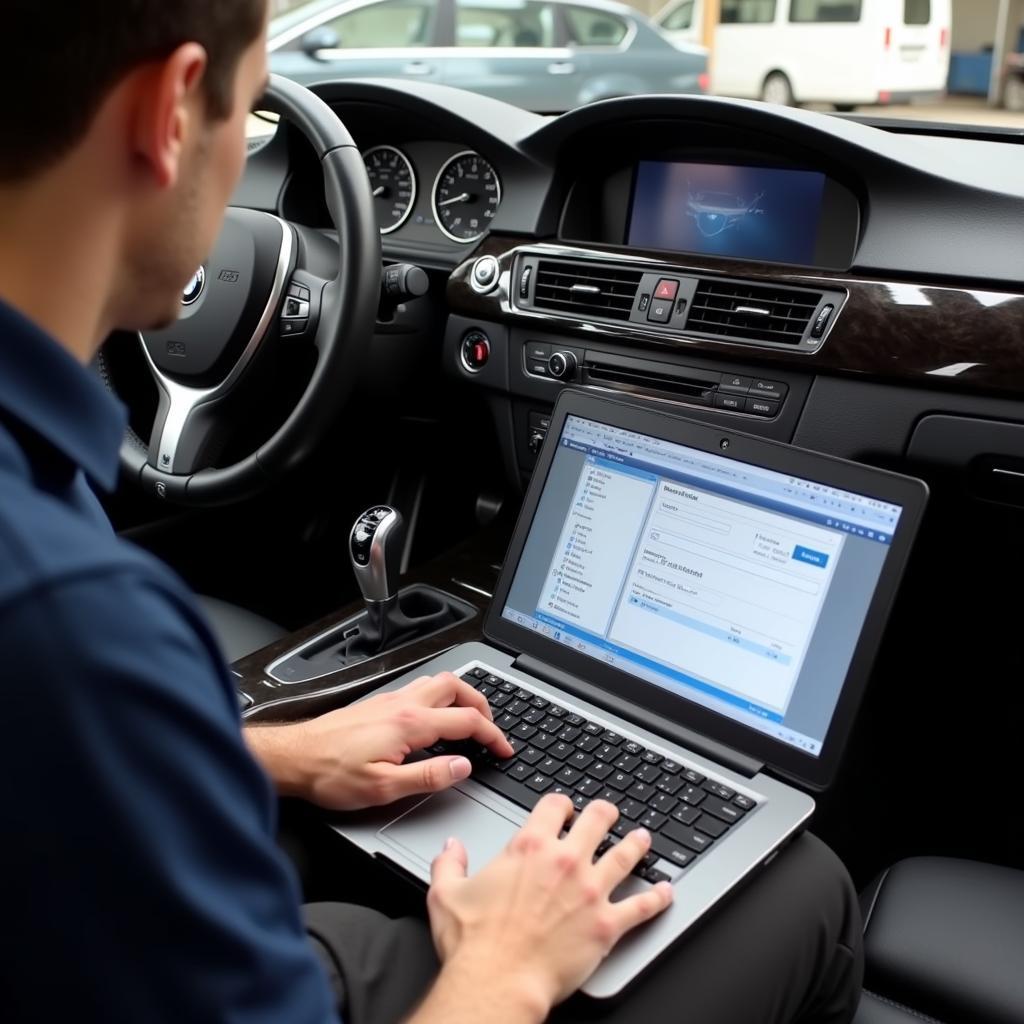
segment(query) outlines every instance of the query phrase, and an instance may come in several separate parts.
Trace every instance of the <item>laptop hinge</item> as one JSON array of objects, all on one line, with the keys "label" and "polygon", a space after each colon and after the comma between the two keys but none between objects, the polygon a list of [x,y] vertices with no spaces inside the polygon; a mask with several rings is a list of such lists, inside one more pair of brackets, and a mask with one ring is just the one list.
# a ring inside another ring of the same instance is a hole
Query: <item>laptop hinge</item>
[{"label": "laptop hinge", "polygon": [[666,720],[615,695],[602,690],[572,675],[525,654],[514,660],[513,667],[571,693],[589,702],[632,722],[638,726],[662,736],[674,743],[697,752],[746,777],[752,778],[764,769],[764,764],[725,745],[696,733],[676,723]]}]

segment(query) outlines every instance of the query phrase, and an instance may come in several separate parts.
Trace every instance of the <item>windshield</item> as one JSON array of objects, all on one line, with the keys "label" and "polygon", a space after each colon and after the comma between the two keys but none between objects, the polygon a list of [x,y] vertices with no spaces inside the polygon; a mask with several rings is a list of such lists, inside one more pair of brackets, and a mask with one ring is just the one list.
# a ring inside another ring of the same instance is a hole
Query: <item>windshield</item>
[{"label": "windshield", "polygon": [[728,96],[839,113],[1024,129],[1024,2],[1020,0],[667,0],[632,0],[632,5],[605,0],[271,0],[270,62],[273,71],[307,84],[336,78],[395,77],[459,86],[541,113],[559,113],[589,102],[640,93],[689,93]]}]

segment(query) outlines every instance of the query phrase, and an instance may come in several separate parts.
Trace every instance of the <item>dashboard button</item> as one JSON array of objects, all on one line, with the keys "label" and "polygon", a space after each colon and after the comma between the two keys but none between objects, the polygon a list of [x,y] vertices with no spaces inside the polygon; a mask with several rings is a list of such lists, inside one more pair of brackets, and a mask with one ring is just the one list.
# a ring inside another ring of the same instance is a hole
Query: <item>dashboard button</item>
[{"label": "dashboard button", "polygon": [[460,353],[463,366],[469,372],[476,373],[483,369],[489,360],[491,352],[490,342],[486,335],[479,331],[470,331],[463,339]]},{"label": "dashboard button", "polygon": [[748,392],[753,378],[743,376],[724,374],[721,381],[720,386],[721,391],[745,396]]},{"label": "dashboard button", "polygon": [[528,361],[542,361],[546,363],[551,355],[551,345],[537,342],[526,342],[526,357]]},{"label": "dashboard button", "polygon": [[674,301],[670,300],[654,298],[651,303],[647,318],[649,322],[658,323],[667,323],[671,318],[674,306]]},{"label": "dashboard button", "polygon": [[659,299],[674,300],[678,292],[679,282],[675,280],[667,279],[663,279],[659,281],[654,294],[655,299]]},{"label": "dashboard button", "polygon": [[522,272],[519,282],[519,298],[526,300],[529,298],[530,286],[533,273],[533,266],[526,266]]},{"label": "dashboard button", "polygon": [[739,395],[716,393],[714,399],[714,404],[716,408],[723,408],[738,411],[744,411],[744,407],[745,399]]},{"label": "dashboard button", "polygon": [[749,390],[750,396],[776,400],[780,400],[785,397],[789,387],[783,383],[758,379],[754,379],[751,383]]},{"label": "dashboard button", "polygon": [[757,415],[767,417],[773,417],[777,414],[779,407],[779,402],[775,401],[770,401],[759,398],[749,397],[746,401],[745,411]]},{"label": "dashboard button", "polygon": [[640,298],[638,308],[639,312],[646,312],[650,303],[650,293],[643,293]]},{"label": "dashboard button", "polygon": [[542,377],[550,377],[547,361],[527,360],[527,370],[530,375]]}]

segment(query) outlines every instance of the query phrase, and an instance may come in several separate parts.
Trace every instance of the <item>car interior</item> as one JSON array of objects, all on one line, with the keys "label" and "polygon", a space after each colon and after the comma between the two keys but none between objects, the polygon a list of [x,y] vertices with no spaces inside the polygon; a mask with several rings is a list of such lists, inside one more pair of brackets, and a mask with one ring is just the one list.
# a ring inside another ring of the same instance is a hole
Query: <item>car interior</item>
[{"label": "car interior", "polygon": [[[97,368],[131,411],[120,489],[107,508],[118,531],[172,565],[202,598],[234,670],[244,721],[297,721],[351,702],[480,632],[557,397],[568,387],[920,478],[931,499],[835,785],[819,795],[811,828],[838,853],[863,895],[867,970],[859,1023],[1024,1021],[1024,838],[1012,767],[1024,710],[1016,571],[1024,569],[1024,313],[1020,225],[1024,216],[1024,132],[847,117],[703,96],[627,96],[544,117],[446,86],[383,80],[337,81],[306,88],[275,78],[217,249],[183,297],[182,321],[164,332],[111,337]],[[307,895],[330,898],[333,834],[319,813],[285,814]],[[381,576],[369,579],[357,537],[381,524],[391,508],[401,513]],[[763,189],[788,197],[780,216]]]}]

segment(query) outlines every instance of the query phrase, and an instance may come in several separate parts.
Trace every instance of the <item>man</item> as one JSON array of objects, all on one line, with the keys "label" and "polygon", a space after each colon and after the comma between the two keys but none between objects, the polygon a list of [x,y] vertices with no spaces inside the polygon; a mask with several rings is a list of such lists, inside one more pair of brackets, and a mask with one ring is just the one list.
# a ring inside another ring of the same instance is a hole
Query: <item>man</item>
[{"label": "man", "polygon": [[[5,1020],[286,1022],[385,1021],[516,1024],[542,1020],[584,980],[622,935],[665,909],[673,893],[667,884],[613,905],[608,896],[646,851],[650,838],[638,830],[594,863],[594,850],[618,814],[607,802],[590,805],[563,839],[571,808],[566,798],[545,797],[507,851],[471,876],[457,838],[438,854],[428,904],[431,937],[417,921],[390,922],[365,907],[320,906],[309,910],[313,942],[305,933],[292,875],[274,843],[273,781],[279,791],[340,811],[445,788],[471,771],[465,758],[443,757],[406,765],[405,756],[442,738],[475,738],[499,754],[511,753],[481,697],[451,675],[438,676],[304,724],[248,730],[243,742],[227,669],[188,592],[168,570],[113,535],[89,486],[113,488],[125,417],[85,368],[111,329],[152,329],[176,318],[182,286],[210,249],[244,162],[246,113],[265,88],[265,0],[62,0],[55,4],[6,0],[3,23],[9,44],[0,63],[6,121],[0,156],[0,646],[5,735],[0,747],[0,865],[9,890],[4,902],[2,1010]],[[842,867],[817,841],[803,836],[761,879],[715,915],[605,1018],[624,1022],[648,1015],[683,1021],[849,1020],[861,976],[856,900]],[[581,1003],[557,1012],[561,1020],[606,1013]],[[45,47],[34,47],[45,15]]]}]

